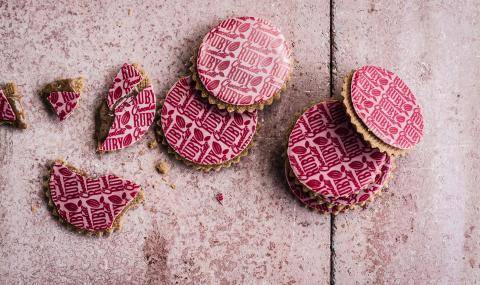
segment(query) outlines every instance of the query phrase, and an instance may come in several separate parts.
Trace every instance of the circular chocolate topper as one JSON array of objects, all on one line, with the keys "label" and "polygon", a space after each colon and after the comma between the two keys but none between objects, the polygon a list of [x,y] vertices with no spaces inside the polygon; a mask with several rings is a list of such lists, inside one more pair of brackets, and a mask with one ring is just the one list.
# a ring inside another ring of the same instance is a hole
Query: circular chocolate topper
[{"label": "circular chocolate topper", "polygon": [[195,89],[191,77],[185,77],[177,81],[167,94],[161,113],[161,125],[165,139],[170,147],[183,158],[198,165],[214,166],[225,163],[241,154],[253,140],[257,125],[257,112],[231,113],[224,110],[219,110],[216,106],[210,105],[202,100]]},{"label": "circular chocolate topper", "polygon": [[298,181],[316,194],[329,198],[336,198],[353,194],[369,186],[373,181],[385,160],[386,154],[370,147],[356,131],[354,127],[349,121],[341,102],[332,100],[319,103],[307,109],[296,122],[289,137],[287,153],[290,165]]},{"label": "circular chocolate topper", "polygon": [[421,109],[417,103],[415,97],[407,85],[395,74],[383,68],[372,66],[364,66],[354,72],[351,84],[351,100],[355,112],[360,119],[373,134],[385,143],[391,146],[401,149],[409,149],[416,145],[423,138],[424,128],[424,124]]},{"label": "circular chocolate topper", "polygon": [[203,85],[210,95],[226,103],[233,105],[246,106],[264,103],[278,93],[285,84],[291,69],[289,57],[290,53],[286,39],[279,30],[266,21],[258,18],[250,17],[240,17],[224,20],[206,35],[198,51],[196,66],[198,75]]}]

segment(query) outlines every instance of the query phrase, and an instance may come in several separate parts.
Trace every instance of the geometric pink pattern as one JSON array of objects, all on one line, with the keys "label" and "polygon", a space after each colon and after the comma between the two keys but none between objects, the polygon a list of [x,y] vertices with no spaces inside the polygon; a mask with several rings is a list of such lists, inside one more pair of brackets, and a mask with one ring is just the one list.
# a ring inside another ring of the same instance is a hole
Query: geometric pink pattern
[{"label": "geometric pink pattern", "polygon": [[337,101],[325,101],[312,106],[304,112],[296,122],[289,137],[287,153],[290,165],[299,182],[318,195],[328,198],[337,198],[357,193],[371,184],[378,173],[386,158],[386,154],[369,146],[356,131],[354,127],[349,120],[341,102]]},{"label": "geometric pink pattern", "polygon": [[54,91],[56,92],[51,92],[47,99],[49,101],[58,117],[62,121],[69,117],[77,105],[80,95],[79,93],[63,91]]},{"label": "geometric pink pattern", "polygon": [[123,179],[113,175],[108,175],[97,178],[87,178],[73,171],[58,161],[54,163],[50,175],[49,188],[52,200],[61,218],[78,229],[83,229],[89,231],[101,231],[111,228],[115,220],[122,211],[137,195],[141,189],[140,186],[128,180]]},{"label": "geometric pink pattern", "polygon": [[2,121],[6,121],[15,122],[16,118],[16,116],[12,108],[3,91],[4,90],[0,90],[0,120]]},{"label": "geometric pink pattern", "polygon": [[250,17],[238,17],[222,21],[205,36],[199,48],[196,68],[200,79],[209,94],[223,102],[234,105],[250,105],[265,102],[279,92],[285,83],[291,68],[289,60],[290,52],[285,38],[278,29],[266,21],[258,18]]},{"label": "geometric pink pattern", "polygon": [[423,138],[424,128],[424,124],[420,106],[417,103],[415,97],[403,80],[393,73],[383,68],[372,66],[364,66],[354,72],[351,84],[351,97],[354,109],[357,115],[373,134],[385,143],[391,146],[401,149],[409,149],[416,145]]},{"label": "geometric pink pattern", "polygon": [[236,157],[244,151],[251,142],[256,131],[257,121],[257,112],[230,113],[202,101],[193,84],[191,77],[185,77],[177,81],[167,94],[161,113],[161,124],[165,139],[170,147],[180,156],[198,165],[216,165],[224,163]]}]

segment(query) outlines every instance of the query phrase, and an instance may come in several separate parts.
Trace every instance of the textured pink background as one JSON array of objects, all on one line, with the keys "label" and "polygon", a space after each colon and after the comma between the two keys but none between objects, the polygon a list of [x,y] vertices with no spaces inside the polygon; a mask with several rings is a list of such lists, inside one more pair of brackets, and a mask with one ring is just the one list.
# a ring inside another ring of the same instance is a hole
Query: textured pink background
[{"label": "textured pink background", "polygon": [[[398,161],[398,170],[388,193],[366,210],[352,212],[335,218],[333,235],[334,267],[330,267],[330,217],[317,215],[303,208],[289,193],[283,177],[282,155],[287,127],[293,115],[309,103],[330,96],[330,1],[201,1],[170,1],[152,4],[147,1],[76,2],[32,1],[0,1],[0,36],[1,82],[15,81],[24,95],[29,129],[21,131],[0,127],[0,283],[58,283],[191,284],[265,283],[276,284],[324,284],[330,282],[330,268],[334,271],[334,281],[339,284],[393,283],[399,284],[451,283],[456,284],[480,282],[480,215],[478,185],[480,155],[477,144],[479,138],[480,72],[480,8],[475,0],[434,2],[418,1],[334,1],[334,94],[339,95],[342,76],[351,69],[366,64],[384,65],[401,76],[416,94],[424,110],[426,125],[424,140],[413,152]],[[227,17],[247,14],[266,18],[281,28],[292,43],[295,63],[292,79],[281,100],[261,113],[262,128],[252,153],[238,165],[218,173],[202,174],[171,158],[164,149],[148,150],[145,140],[123,151],[98,157],[94,151],[94,111],[123,61],[138,61],[151,76],[157,95],[163,95],[184,71],[192,50],[212,25]],[[114,173],[142,184],[146,191],[146,201],[125,216],[123,230],[107,238],[81,236],[67,230],[50,216],[41,194],[41,179],[46,161],[61,157],[93,174]],[[54,115],[50,115],[35,92],[44,84],[58,77],[79,76],[86,76],[86,89],[79,107],[69,119],[59,125]],[[172,190],[154,170],[155,161],[166,159],[173,168],[166,179],[177,186]],[[213,196],[218,192],[224,192],[224,206],[220,206]]]}]

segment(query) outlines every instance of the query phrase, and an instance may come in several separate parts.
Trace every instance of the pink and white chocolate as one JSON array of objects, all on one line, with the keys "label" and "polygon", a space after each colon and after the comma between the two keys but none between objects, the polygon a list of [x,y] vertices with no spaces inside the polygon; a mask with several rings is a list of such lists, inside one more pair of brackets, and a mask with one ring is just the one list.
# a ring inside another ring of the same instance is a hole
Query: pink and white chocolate
[{"label": "pink and white chocolate", "polygon": [[396,148],[403,149],[410,149],[416,145],[420,141],[423,136],[424,130],[424,125],[422,113],[414,95],[406,84],[395,74],[383,68],[372,66],[364,66],[354,72],[351,84],[351,98],[355,112],[368,129],[377,137],[385,143]]},{"label": "pink and white chocolate", "polygon": [[132,65],[125,63],[115,78],[109,91],[107,99],[107,105],[114,116],[114,120],[106,138],[99,147],[99,151],[113,151],[125,148],[140,140],[145,134],[154,121],[156,106],[156,100],[153,88],[150,84],[135,96],[130,96],[132,92],[138,84],[143,78],[140,72]]},{"label": "pink and white chocolate", "polygon": [[196,65],[198,75],[203,85],[210,95],[228,104],[245,106],[264,103],[280,91],[286,81],[291,69],[290,60],[290,52],[285,38],[279,30],[263,19],[251,17],[238,17],[222,21],[205,36],[199,49]]},{"label": "pink and white chocolate", "polygon": [[52,202],[61,218],[76,228],[91,231],[103,231],[112,228],[114,221],[120,214],[138,194],[141,190],[140,186],[131,181],[120,178],[114,175],[107,175],[96,178],[91,178],[83,176],[73,171],[58,161],[53,166],[50,175],[49,188]]},{"label": "pink and white chocolate", "polygon": [[3,90],[0,90],[0,121],[15,122],[16,120],[16,116],[11,105],[10,104]]},{"label": "pink and white chocolate", "polygon": [[109,90],[107,100],[107,104],[109,109],[113,109],[115,103],[131,93],[131,91],[140,83],[143,78],[139,70],[137,70],[132,64],[125,63],[117,74]]},{"label": "pink and white chocolate", "polygon": [[240,155],[250,144],[256,131],[257,121],[257,112],[230,113],[203,102],[196,90],[190,77],[185,77],[177,81],[167,94],[161,113],[161,126],[168,145],[178,154],[185,159],[199,165],[218,165],[226,162]]},{"label": "pink and white chocolate", "polygon": [[378,192],[384,188],[393,166],[393,162],[391,157],[387,155],[384,163],[380,169],[380,172],[376,176],[373,182],[366,188],[362,189],[358,192],[345,197],[340,197],[336,199],[324,199],[324,203],[325,202],[331,203],[339,205],[353,205],[360,204],[368,200]]},{"label": "pink and white chocolate", "polygon": [[341,210],[343,207],[348,206],[360,205],[381,190],[384,186],[391,170],[392,164],[391,158],[387,155],[385,164],[382,166],[381,171],[375,178],[374,182],[369,186],[359,192],[346,197],[342,197],[335,199],[329,199],[321,201],[316,197],[305,191],[304,187],[296,182],[294,177],[291,177],[289,173],[290,169],[291,169],[287,161],[285,165],[285,174],[288,185],[293,195],[309,208],[323,212],[333,212]]},{"label": "pink and white chocolate", "polygon": [[317,198],[312,196],[307,192],[304,191],[303,186],[297,184],[294,177],[291,177],[289,173],[290,169],[288,162],[286,162],[285,167],[285,175],[289,188],[294,196],[298,199],[305,205],[310,208],[318,211],[322,213],[326,212],[330,212],[331,209],[328,208],[326,203],[320,202]]},{"label": "pink and white chocolate", "polygon": [[62,121],[69,117],[77,106],[78,101],[80,97],[79,93],[64,91],[54,91],[56,92],[51,92],[47,99],[50,103],[61,122]]},{"label": "pink and white chocolate", "polygon": [[341,103],[337,101],[327,101],[316,104],[305,111],[296,122],[290,135],[288,143],[287,153],[290,165],[298,181],[316,194],[328,198],[338,198],[342,196],[348,196],[370,186],[385,160],[386,154],[370,147],[356,131],[354,127],[349,121]]}]

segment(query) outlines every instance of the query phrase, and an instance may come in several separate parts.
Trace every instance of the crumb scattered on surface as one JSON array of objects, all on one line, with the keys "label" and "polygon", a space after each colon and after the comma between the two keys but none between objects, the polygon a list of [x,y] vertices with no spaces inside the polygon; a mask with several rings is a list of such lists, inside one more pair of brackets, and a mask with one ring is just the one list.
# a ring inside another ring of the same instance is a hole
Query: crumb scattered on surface
[{"label": "crumb scattered on surface", "polygon": [[170,168],[168,164],[164,161],[161,161],[156,164],[156,170],[161,174],[168,174]]},{"label": "crumb scattered on surface", "polygon": [[143,149],[142,148],[139,152],[139,155],[144,155],[145,154],[145,150]]},{"label": "crumb scattered on surface", "polygon": [[175,184],[171,184],[169,185],[171,189],[176,189],[176,185]]},{"label": "crumb scattered on surface", "polygon": [[157,147],[157,141],[155,139],[151,140],[148,144],[148,146],[151,150],[152,149],[156,147]]},{"label": "crumb scattered on surface", "polygon": [[224,204],[222,203],[224,198],[224,197],[222,193],[217,193],[215,196],[216,200],[222,205]]},{"label": "crumb scattered on surface", "polygon": [[38,210],[39,205],[37,204],[32,204],[31,207],[31,211],[34,215]]},{"label": "crumb scattered on surface", "polygon": [[130,7],[128,10],[128,16],[132,16],[132,10]]}]

